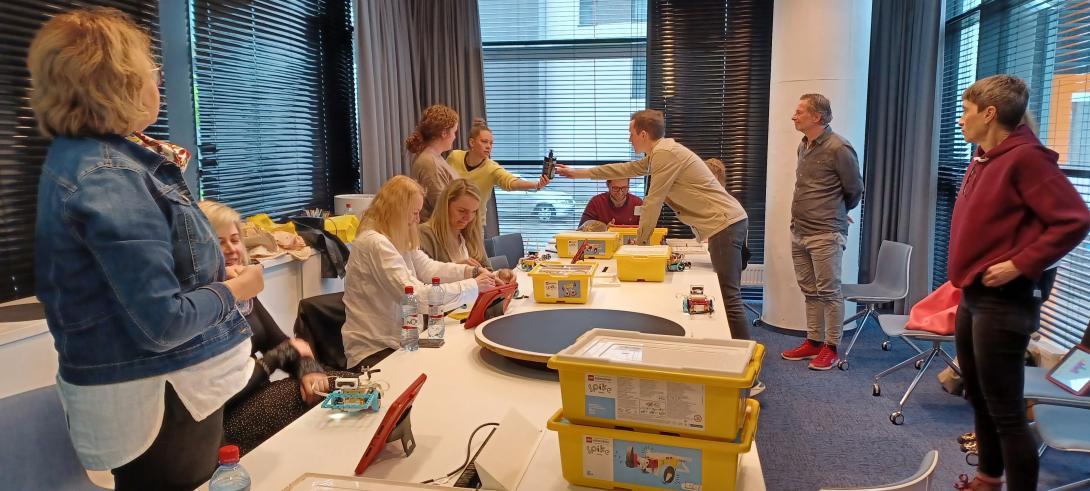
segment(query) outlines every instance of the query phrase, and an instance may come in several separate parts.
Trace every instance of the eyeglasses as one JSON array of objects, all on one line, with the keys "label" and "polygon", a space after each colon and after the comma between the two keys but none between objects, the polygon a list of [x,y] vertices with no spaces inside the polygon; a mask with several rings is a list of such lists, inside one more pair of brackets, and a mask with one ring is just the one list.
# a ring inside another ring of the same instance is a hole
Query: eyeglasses
[{"label": "eyeglasses", "polygon": [[612,192],[626,192],[630,189],[628,186],[622,187],[618,187],[610,186],[609,189]]},{"label": "eyeglasses", "polygon": [[151,69],[157,73],[157,83],[159,86],[163,86],[165,82],[164,74],[162,69],[162,65],[158,64],[154,64],[156,65]]}]

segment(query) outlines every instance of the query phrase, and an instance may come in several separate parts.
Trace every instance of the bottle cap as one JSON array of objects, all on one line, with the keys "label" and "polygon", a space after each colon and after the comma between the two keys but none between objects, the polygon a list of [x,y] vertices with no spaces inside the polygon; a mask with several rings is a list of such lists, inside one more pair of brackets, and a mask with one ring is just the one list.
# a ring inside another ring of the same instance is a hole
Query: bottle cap
[{"label": "bottle cap", "polygon": [[440,278],[438,277],[433,277],[432,280],[432,284],[435,285],[440,284]]},{"label": "bottle cap", "polygon": [[219,450],[219,464],[234,464],[238,463],[240,459],[239,455],[240,451],[238,446],[234,445],[224,445]]},{"label": "bottle cap", "polygon": [[405,285],[404,292],[407,294],[411,294],[415,291],[414,290],[413,286],[409,285],[407,285],[406,287]]}]

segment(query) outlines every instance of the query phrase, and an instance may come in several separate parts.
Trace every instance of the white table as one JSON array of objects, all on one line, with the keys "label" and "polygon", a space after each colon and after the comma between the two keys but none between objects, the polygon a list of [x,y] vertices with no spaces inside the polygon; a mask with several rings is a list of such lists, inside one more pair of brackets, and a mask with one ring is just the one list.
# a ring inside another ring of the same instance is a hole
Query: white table
[{"label": "white table", "polygon": [[[544,429],[546,421],[561,405],[560,390],[554,374],[516,364],[478,347],[472,332],[449,320],[443,348],[396,352],[378,365],[383,370],[374,377],[390,384],[382,411],[422,372],[429,376],[413,406],[411,419],[417,447],[412,456],[404,457],[398,444],[390,444],[364,476],[412,483],[442,476],[462,464],[471,431],[484,422],[499,422],[511,407]],[[244,457],[241,464],[254,476],[254,489],[281,490],[304,472],[350,475],[384,414],[355,414],[335,413],[316,407]],[[721,307],[718,285],[707,256],[692,258],[693,270],[668,274],[665,283],[625,283],[619,287],[592,288],[590,302],[584,306],[536,304],[532,299],[532,283],[526,274],[519,272],[520,290],[531,298],[511,302],[510,313],[544,309],[592,307],[637,311],[657,315],[682,324],[688,336],[729,338],[726,318],[721,308],[711,315],[689,316],[681,311],[681,301],[690,284],[702,284]],[[519,488],[525,490],[588,489],[569,485],[562,477],[557,433],[546,430]],[[765,490],[764,482],[756,447],[742,456],[739,490]],[[604,261],[611,271],[616,270],[613,261]],[[484,435],[478,434],[477,445]]]}]

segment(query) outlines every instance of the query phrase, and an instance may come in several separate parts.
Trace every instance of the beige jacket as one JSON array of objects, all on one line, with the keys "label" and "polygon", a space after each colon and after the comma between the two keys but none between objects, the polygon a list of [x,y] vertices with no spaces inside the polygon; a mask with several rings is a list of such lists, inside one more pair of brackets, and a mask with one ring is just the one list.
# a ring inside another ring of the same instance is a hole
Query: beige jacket
[{"label": "beige jacket", "polygon": [[663,203],[669,204],[682,222],[692,227],[699,239],[707,239],[735,223],[748,218],[741,204],[721,186],[703,161],[692,151],[670,138],[663,138],[658,141],[648,155],[642,159],[624,163],[607,164],[589,169],[593,178],[601,180],[647,176],[650,182],[640,217],[637,244],[647,245],[659,217]]},{"label": "beige jacket", "polygon": [[441,194],[445,189],[457,176],[453,168],[439,155],[425,149],[415,156],[411,166],[411,177],[423,187],[425,192],[425,201],[421,212],[420,221],[424,222],[430,217]]}]

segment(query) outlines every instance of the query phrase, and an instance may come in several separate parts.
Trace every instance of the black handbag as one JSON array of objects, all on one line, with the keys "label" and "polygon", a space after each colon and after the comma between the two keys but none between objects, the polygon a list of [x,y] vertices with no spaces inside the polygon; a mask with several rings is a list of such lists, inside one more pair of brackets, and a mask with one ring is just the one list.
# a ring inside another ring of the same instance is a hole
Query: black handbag
[{"label": "black handbag", "polygon": [[321,257],[323,278],[343,278],[349,254],[349,249],[337,236],[324,229],[324,218],[316,217],[297,216],[290,219],[296,225],[296,233],[303,238],[304,242],[318,253]]}]

